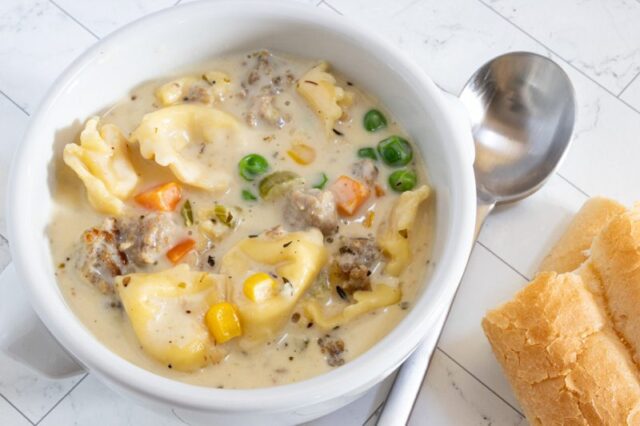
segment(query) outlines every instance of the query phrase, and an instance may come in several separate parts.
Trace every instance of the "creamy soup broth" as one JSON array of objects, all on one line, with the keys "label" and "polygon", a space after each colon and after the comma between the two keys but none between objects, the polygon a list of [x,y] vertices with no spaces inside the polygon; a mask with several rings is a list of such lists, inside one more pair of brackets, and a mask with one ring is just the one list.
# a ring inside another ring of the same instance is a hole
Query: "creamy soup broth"
[{"label": "creamy soup broth", "polygon": [[[131,195],[124,198],[124,216],[138,217],[149,215],[150,211],[135,201],[135,195],[161,184],[177,181],[183,193],[174,211],[166,213],[174,224],[167,248],[191,238],[195,245],[178,263],[186,263],[192,270],[220,274],[225,253],[247,238],[265,239],[265,231],[281,225],[285,232],[305,231],[309,224],[290,223],[286,213],[290,195],[286,194],[274,200],[266,200],[260,195],[259,182],[270,173],[285,170],[295,173],[305,181],[296,188],[306,190],[320,183],[324,172],[328,180],[323,190],[329,190],[341,175],[354,177],[354,163],[364,160],[357,155],[360,148],[376,147],[381,140],[397,134],[414,144],[393,117],[373,96],[359,88],[357,76],[346,77],[329,70],[336,80],[335,84],[353,97],[349,105],[342,107],[342,116],[328,126],[297,88],[304,76],[320,62],[286,55],[261,52],[229,55],[175,75],[145,83],[131,91],[130,95],[102,114],[98,126],[115,124],[128,140],[126,150],[138,178]],[[322,329],[305,310],[305,303],[315,298],[329,318],[355,303],[354,295],[329,278],[332,263],[349,237],[377,239],[381,224],[389,221],[392,208],[398,203],[400,194],[389,187],[388,176],[400,168],[387,166],[378,154],[374,163],[379,173],[369,186],[370,194],[353,215],[338,214],[338,233],[324,234],[323,245],[328,258],[278,330],[267,338],[254,340],[240,336],[216,345],[215,360],[190,368],[178,368],[145,351],[117,291],[105,292],[84,277],[78,253],[86,229],[100,228],[106,217],[114,216],[99,211],[88,201],[86,188],[61,157],[56,159],[55,210],[49,229],[52,253],[57,266],[57,278],[68,305],[89,330],[108,348],[134,364],[163,376],[189,383],[220,388],[255,388],[300,381],[334,369],[364,353],[389,332],[407,313],[418,294],[428,272],[432,238],[433,194],[420,207],[407,235],[411,249],[410,262],[396,278],[384,273],[389,257],[383,250],[369,271],[369,287],[384,283],[401,291],[400,299],[389,305],[372,310],[329,329]],[[197,105],[224,111],[237,120],[237,135],[220,137],[212,143],[200,143],[196,134],[191,135],[192,150],[204,151],[187,153],[207,167],[225,172],[230,178],[228,189],[215,192],[184,183],[170,169],[142,156],[139,143],[132,135],[146,114],[177,105]],[[197,90],[182,90],[174,104],[164,105],[157,95],[160,87],[185,76],[202,76],[210,70],[229,79],[224,94],[205,95]],[[213,238],[200,230],[200,211],[215,204],[223,206],[233,213],[234,225],[225,230],[223,237]],[[268,171],[249,182],[240,176],[238,163],[247,154],[258,154],[268,161]],[[162,251],[152,263],[140,266],[128,261],[126,273],[148,273],[164,271],[175,266]],[[278,264],[230,273],[226,285],[238,289],[249,272],[261,271],[275,274],[279,293],[287,286],[274,271]],[[428,184],[426,170],[418,150],[414,148],[412,161],[405,167],[415,172],[417,179],[414,189]],[[362,118],[372,109],[380,111],[387,120],[386,127],[373,132],[366,130]],[[309,164],[299,164],[288,151],[300,144],[311,147],[316,156]],[[190,204],[194,224],[185,227],[184,205],[187,199]],[[277,112],[259,110],[259,96],[265,96]],[[241,294],[227,288],[220,297],[228,299],[230,294]],[[244,199],[242,191],[248,191],[256,200]],[[205,324],[203,312],[197,320]]]}]

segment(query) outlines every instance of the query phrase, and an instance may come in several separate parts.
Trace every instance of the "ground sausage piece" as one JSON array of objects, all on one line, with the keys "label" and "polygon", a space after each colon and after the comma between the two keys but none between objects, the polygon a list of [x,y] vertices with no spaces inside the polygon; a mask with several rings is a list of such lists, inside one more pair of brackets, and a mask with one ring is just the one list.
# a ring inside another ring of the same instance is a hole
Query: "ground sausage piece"
[{"label": "ground sausage piece", "polygon": [[206,87],[201,86],[204,83],[200,83],[200,85],[192,85],[189,89],[187,96],[182,101],[205,103],[204,104],[211,102],[211,97],[209,92]]},{"label": "ground sausage piece", "polygon": [[113,286],[115,277],[129,272],[132,265],[144,266],[156,262],[159,256],[165,253],[170,243],[170,237],[174,229],[174,225],[169,215],[165,213],[152,213],[147,215],[130,218],[106,218],[100,228],[91,228],[83,233],[80,244],[75,254],[77,269],[84,278],[104,294],[110,294],[114,292]]},{"label": "ground sausage piece", "polygon": [[338,230],[338,219],[335,198],[332,192],[315,189],[299,189],[291,192],[288,198],[288,203],[285,209],[285,218],[290,226],[294,228],[315,227],[319,229],[326,236],[332,235]]},{"label": "ground sausage piece", "polygon": [[135,264],[139,266],[143,266],[155,263],[168,249],[175,226],[169,214],[165,213],[152,213],[140,216],[116,219],[115,227],[118,239],[118,249],[126,254],[128,259]]},{"label": "ground sausage piece", "polygon": [[259,81],[263,76],[269,76],[273,72],[273,68],[271,64],[271,55],[267,50],[263,50],[252,54],[256,61],[255,66],[250,72],[247,78],[248,85],[253,85]]},{"label": "ground sausage piece", "polygon": [[368,159],[364,159],[357,162],[352,165],[352,172],[354,176],[364,181],[369,185],[373,185],[378,177],[379,172],[377,167],[372,160]]},{"label": "ground sausage piece", "polygon": [[276,105],[276,99],[277,95],[292,84],[295,78],[289,70],[281,71],[282,64],[267,51],[257,51],[250,56],[255,59],[255,64],[242,84],[243,90],[243,94],[251,99],[251,106],[249,111],[246,115],[246,121],[250,126],[255,127],[259,125],[261,121],[273,126],[281,128],[285,125],[290,118],[288,114],[282,112]]},{"label": "ground sausage piece", "polygon": [[345,350],[344,340],[340,339],[332,338],[327,335],[327,336],[318,339],[317,342],[320,348],[322,354],[324,354],[328,365],[334,367],[343,365],[345,361],[342,356]]},{"label": "ground sausage piece", "polygon": [[104,294],[112,294],[114,291],[113,285],[115,277],[126,272],[128,261],[126,255],[118,249],[115,222],[114,218],[108,218],[104,222],[101,228],[90,228],[82,234],[81,243],[75,254],[77,269],[82,276]]},{"label": "ground sausage piece", "polygon": [[341,284],[341,288],[347,293],[351,294],[355,291],[362,290],[370,290],[370,276],[372,270],[380,258],[380,251],[373,238],[351,237],[351,238],[341,238],[338,251],[333,257],[333,270],[337,274]]},{"label": "ground sausage piece", "polygon": [[259,96],[255,97],[250,111],[247,115],[247,122],[250,126],[255,127],[258,125],[258,117],[270,124],[279,128],[281,128],[287,123],[287,118],[275,105],[275,95],[269,94]]}]

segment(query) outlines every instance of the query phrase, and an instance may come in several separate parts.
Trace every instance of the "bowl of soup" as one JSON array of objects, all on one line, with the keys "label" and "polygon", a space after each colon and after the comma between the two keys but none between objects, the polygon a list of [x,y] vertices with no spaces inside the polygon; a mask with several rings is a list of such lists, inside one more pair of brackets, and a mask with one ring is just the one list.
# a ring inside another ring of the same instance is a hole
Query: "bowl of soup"
[{"label": "bowl of soup", "polygon": [[236,2],[198,2],[158,13],[127,26],[97,43],[62,74],[35,113],[13,163],[8,206],[13,258],[32,305],[53,336],[85,368],[117,392],[191,423],[218,421],[289,424],[310,420],[343,406],[389,375],[413,350],[451,300],[470,251],[475,213],[472,143],[465,115],[409,60],[383,40],[343,18],[303,6]]}]

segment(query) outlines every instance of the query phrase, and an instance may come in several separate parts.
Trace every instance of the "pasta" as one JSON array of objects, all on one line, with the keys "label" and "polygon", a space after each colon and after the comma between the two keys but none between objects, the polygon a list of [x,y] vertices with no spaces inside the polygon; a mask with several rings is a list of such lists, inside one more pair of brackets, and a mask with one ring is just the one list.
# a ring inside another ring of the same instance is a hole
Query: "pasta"
[{"label": "pasta", "polygon": [[223,101],[227,95],[231,92],[231,79],[227,74],[219,71],[210,71],[205,73],[200,77],[191,76],[180,78],[164,84],[156,92],[156,97],[162,106],[169,106],[186,102],[196,102],[210,105],[218,101]]},{"label": "pasta", "polygon": [[336,121],[343,115],[343,108],[351,104],[353,95],[337,85],[334,76],[327,72],[328,66],[327,62],[322,62],[310,70],[299,80],[296,87],[299,94],[306,100],[309,105],[322,121],[328,134],[331,133]]},{"label": "pasta", "polygon": [[385,268],[385,272],[393,276],[399,276],[406,267],[411,261],[410,233],[416,219],[417,212],[421,203],[429,197],[430,189],[428,186],[424,185],[415,190],[402,193],[390,213],[385,223],[382,224],[378,232],[378,244],[385,254],[390,258]]},{"label": "pasta", "polygon": [[224,293],[225,280],[222,276],[195,271],[191,271],[189,265],[181,264],[173,268],[155,273],[136,273],[116,278],[116,289],[133,327],[134,331],[145,351],[159,361],[176,369],[184,371],[192,371],[220,359],[221,353],[214,345],[204,324],[203,318],[209,306],[220,298]]},{"label": "pasta", "polygon": [[[238,307],[244,328],[245,337],[249,340],[260,341],[274,336],[291,314],[296,303],[312,283],[327,260],[327,254],[322,242],[322,234],[315,228],[308,231],[288,233],[275,237],[250,238],[242,240],[226,254],[222,261],[221,273],[231,276],[231,285],[230,298]],[[273,267],[282,284],[279,292],[273,297],[259,303],[249,300],[243,292],[242,283],[248,270],[262,270]]]},{"label": "pasta", "polygon": [[64,162],[72,169],[84,183],[90,203],[97,210],[106,214],[121,215],[124,209],[123,200],[130,196],[137,184],[138,178],[129,158],[127,147],[127,141],[117,127],[113,125],[105,125],[98,129],[99,117],[94,117],[88,120],[80,136],[80,145],[71,143],[65,146],[63,154]]},{"label": "pasta", "polygon": [[147,159],[152,159],[161,166],[168,166],[179,180],[193,186],[215,192],[222,192],[228,189],[231,179],[230,174],[220,169],[225,169],[224,156],[208,156],[209,161],[215,161],[220,167],[211,169],[201,158],[205,150],[214,151],[233,151],[233,144],[238,143],[238,122],[229,114],[219,110],[196,104],[185,104],[167,107],[145,115],[140,125],[132,134],[132,140],[139,143],[142,156]]},{"label": "pasta", "polygon": [[325,330],[330,330],[336,327],[344,325],[359,316],[377,309],[394,304],[399,302],[401,298],[401,292],[399,288],[392,287],[382,284],[378,284],[370,291],[356,291],[353,295],[355,303],[348,306],[339,314],[332,316],[326,316],[320,303],[314,299],[306,303],[304,307],[305,314],[316,324]]}]

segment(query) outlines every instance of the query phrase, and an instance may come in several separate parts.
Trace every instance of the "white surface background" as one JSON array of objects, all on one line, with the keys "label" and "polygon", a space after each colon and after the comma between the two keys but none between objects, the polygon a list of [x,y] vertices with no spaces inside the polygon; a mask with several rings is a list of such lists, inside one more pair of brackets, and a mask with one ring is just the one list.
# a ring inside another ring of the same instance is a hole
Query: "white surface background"
[{"label": "white surface background", "polygon": [[[522,412],[499,369],[480,330],[479,321],[486,310],[510,298],[531,277],[536,266],[577,209],[590,195],[608,195],[628,204],[640,199],[640,0],[322,0],[306,0],[308,4],[341,13],[374,28],[412,56],[433,79],[446,90],[457,93],[471,73],[484,62],[501,53],[514,50],[530,50],[553,58],[566,70],[576,87],[579,109],[574,143],[562,168],[538,194],[516,205],[498,209],[489,219],[472,254],[470,265],[437,349],[412,420],[411,425],[503,425],[524,424]],[[10,262],[3,211],[6,177],[12,152],[41,96],[63,68],[95,41],[129,21],[174,4],[177,0],[0,0],[0,271]],[[112,393],[89,375],[61,381],[47,380],[0,354],[0,425],[166,425],[181,424],[138,407]],[[322,425],[348,425],[375,424],[376,413],[386,394],[389,382],[340,412],[313,424]]]}]

